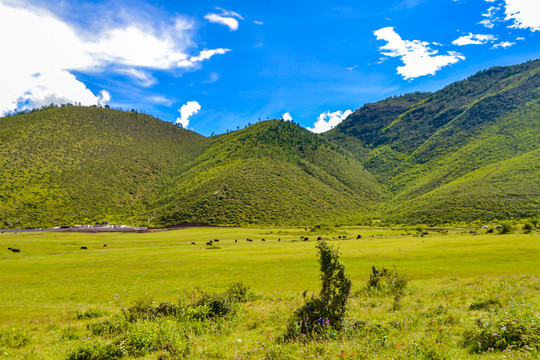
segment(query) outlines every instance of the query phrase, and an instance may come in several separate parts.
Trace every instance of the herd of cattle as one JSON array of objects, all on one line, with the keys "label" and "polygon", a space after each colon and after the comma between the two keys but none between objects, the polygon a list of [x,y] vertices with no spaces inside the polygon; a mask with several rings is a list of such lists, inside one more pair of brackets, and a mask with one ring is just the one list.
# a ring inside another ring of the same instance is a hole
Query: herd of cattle
[{"label": "herd of cattle", "polygon": [[[208,246],[213,246],[215,242],[216,243],[219,243],[219,239],[216,239],[206,242],[207,247]],[[7,249],[15,253],[19,253],[22,251],[18,248],[14,248],[10,247]],[[300,240],[306,241],[309,241],[309,237],[300,236]],[[88,250],[88,246],[81,246],[80,249],[83,250]],[[348,237],[344,235],[342,237],[341,235],[336,238],[341,239],[345,239]],[[253,238],[247,238],[246,241],[249,242],[253,242]],[[316,240],[320,241],[324,239],[320,235]],[[363,236],[357,234],[357,239],[359,239]],[[262,242],[266,242],[266,238],[262,238],[261,240]],[[277,238],[277,242],[281,242],[281,238]],[[196,245],[196,243],[191,241],[191,245]],[[234,241],[236,244],[238,241],[236,238]],[[107,247],[107,244],[103,244],[103,247]],[[332,238],[335,239],[335,237]]]}]

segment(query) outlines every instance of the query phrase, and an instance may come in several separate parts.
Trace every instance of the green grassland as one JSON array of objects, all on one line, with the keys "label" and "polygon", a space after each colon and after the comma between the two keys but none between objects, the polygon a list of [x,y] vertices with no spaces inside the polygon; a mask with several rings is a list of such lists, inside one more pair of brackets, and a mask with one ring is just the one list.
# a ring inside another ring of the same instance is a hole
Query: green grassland
[{"label": "green grassland", "polygon": [[[538,332],[540,328],[540,233],[534,229],[529,233],[518,230],[510,234],[487,233],[484,229],[457,228],[445,230],[428,230],[424,237],[414,228],[319,227],[315,228],[243,228],[215,227],[141,233],[5,233],[0,235],[0,319],[0,359],[56,359],[81,358],[84,351],[114,359],[111,348],[122,349],[124,358],[157,359],[189,358],[196,359],[269,359],[324,358],[387,359],[538,358]],[[347,316],[341,332],[329,330],[318,339],[284,341],[283,335],[294,310],[302,304],[302,291],[318,292],[320,288],[315,242],[320,235],[339,250],[353,285]],[[154,306],[162,302],[187,303],[197,287],[208,293],[222,293],[236,281],[250,287],[250,294],[243,302],[235,303],[233,311],[223,316],[199,316],[200,307],[186,307],[181,316],[165,316],[128,322],[121,311],[142,303]],[[492,326],[498,326],[501,322],[522,332],[530,331],[527,345],[506,350],[478,351],[467,339]],[[395,268],[410,279],[407,289],[401,298],[365,289],[373,266]],[[7,247],[20,247],[21,253],[7,252]],[[205,242],[220,239],[211,248]]]}]

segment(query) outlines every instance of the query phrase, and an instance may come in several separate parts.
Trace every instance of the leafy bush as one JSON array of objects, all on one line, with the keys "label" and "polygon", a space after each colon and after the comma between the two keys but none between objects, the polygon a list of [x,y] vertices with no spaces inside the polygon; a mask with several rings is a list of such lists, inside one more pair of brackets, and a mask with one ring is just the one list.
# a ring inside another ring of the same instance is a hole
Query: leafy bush
[{"label": "leafy bush", "polygon": [[95,341],[93,342],[86,342],[82,343],[67,356],[66,360],[111,360],[123,358],[124,354],[121,347],[110,343],[106,343],[99,341]]},{"label": "leafy bush", "polygon": [[346,310],[347,300],[350,295],[351,285],[351,281],[345,273],[345,268],[339,257],[339,252],[328,245],[325,241],[321,241],[316,245],[318,250],[322,286],[319,297],[311,296],[311,298],[305,299],[305,304],[299,308],[294,312],[293,317],[289,320],[287,332],[285,336],[286,339],[296,338],[300,335],[311,336],[329,334],[341,329],[343,320]]},{"label": "leafy bush", "polygon": [[534,226],[532,223],[525,223],[522,228],[524,232],[529,233],[533,230]]},{"label": "leafy bush", "polygon": [[396,296],[400,296],[404,294],[408,283],[408,278],[406,274],[402,274],[398,272],[395,268],[391,269],[383,268],[379,270],[374,266],[372,266],[372,274],[370,274],[370,278],[367,284],[367,288],[370,290],[375,290],[380,293],[384,294],[388,294]]},{"label": "leafy bush", "polygon": [[501,226],[498,231],[499,231],[499,234],[506,234],[510,233],[514,231],[514,227],[512,224],[508,222],[505,222],[501,224]]},{"label": "leafy bush", "polygon": [[463,346],[469,348],[469,352],[478,353],[493,350],[501,350],[520,349],[531,350],[538,349],[538,345],[540,339],[538,335],[540,328],[537,326],[529,326],[514,318],[504,318],[502,319],[496,319],[492,321],[484,322],[480,319],[477,320],[477,328],[465,331],[463,338]]},{"label": "leafy bush", "polygon": [[120,334],[127,330],[128,324],[124,321],[119,320],[121,319],[107,319],[100,322],[89,324],[87,325],[87,329],[93,334],[102,336],[107,335]]}]

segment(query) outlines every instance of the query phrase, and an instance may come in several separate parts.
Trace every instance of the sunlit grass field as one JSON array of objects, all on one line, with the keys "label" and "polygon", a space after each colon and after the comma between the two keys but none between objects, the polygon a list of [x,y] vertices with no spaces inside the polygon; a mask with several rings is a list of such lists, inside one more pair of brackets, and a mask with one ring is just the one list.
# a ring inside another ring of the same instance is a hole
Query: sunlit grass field
[{"label": "sunlit grass field", "polygon": [[[179,355],[169,350],[142,349],[124,356],[151,359],[184,358],[322,358],[504,358],[508,356],[528,358],[538,356],[538,349],[473,353],[461,344],[465,329],[475,326],[476,319],[521,311],[531,324],[539,325],[540,297],[540,236],[538,232],[501,235],[482,233],[470,234],[468,229],[450,229],[446,231],[429,231],[423,238],[415,229],[336,228],[320,232],[302,228],[224,228],[214,227],[140,233],[21,233],[0,235],[0,358],[67,359],[83,343],[114,343],[116,338],[91,334],[86,325],[112,318],[120,320],[121,308],[127,308],[144,298],[160,302],[178,303],[179,294],[198,288],[207,292],[224,292],[232,283],[241,282],[250,287],[251,300],[238,305],[234,314],[220,319],[200,321],[196,325],[176,322],[172,325],[183,337],[178,341],[188,348]],[[319,235],[339,250],[353,285],[348,321],[365,323],[364,333],[330,334],[325,340],[286,342],[280,340],[288,319],[301,302],[304,290],[317,293],[320,288],[319,269],[315,244]],[[395,268],[409,277],[408,291],[397,308],[392,297],[369,294],[363,291],[373,266]],[[470,303],[493,297],[500,298],[500,310],[469,311]],[[76,316],[90,310],[97,313],[82,320]],[[7,247],[19,248],[22,253],[12,253]],[[211,247],[205,242],[219,238]],[[368,331],[370,325],[380,330]]]}]

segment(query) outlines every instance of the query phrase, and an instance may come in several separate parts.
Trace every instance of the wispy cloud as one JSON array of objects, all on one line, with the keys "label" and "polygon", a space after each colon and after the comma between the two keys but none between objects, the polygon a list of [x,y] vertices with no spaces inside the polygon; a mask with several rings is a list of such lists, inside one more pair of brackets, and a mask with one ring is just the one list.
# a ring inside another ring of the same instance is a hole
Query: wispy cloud
[{"label": "wispy cloud", "polygon": [[187,128],[189,124],[189,118],[198,112],[201,108],[200,104],[196,101],[189,101],[179,109],[180,115],[181,116],[177,118],[176,123],[181,125],[183,128]]},{"label": "wispy cloud", "polygon": [[500,48],[500,47],[504,48],[508,48],[516,44],[517,43],[513,42],[504,41],[493,45],[492,48]]},{"label": "wispy cloud", "polygon": [[245,19],[241,15],[236,12],[228,10],[223,9],[218,7],[217,10],[221,10],[219,14],[215,13],[210,13],[205,15],[204,18],[210,22],[220,24],[229,27],[230,31],[236,31],[239,27],[239,23],[237,19]]},{"label": "wispy cloud", "polygon": [[387,44],[379,48],[382,55],[390,57],[399,57],[405,66],[397,67],[397,73],[403,76],[404,79],[412,79],[426,75],[433,75],[439,70],[444,67],[465,59],[463,55],[456,52],[450,51],[445,55],[437,55],[438,51],[430,48],[428,42],[417,40],[404,40],[395,32],[393,27],[386,27],[373,32],[378,40],[385,40]]},{"label": "wispy cloud", "polygon": [[157,83],[157,79],[149,73],[145,71],[132,68],[127,69],[120,69],[116,71],[127,76],[135,80],[137,84],[143,87],[149,87]]},{"label": "wispy cloud", "polygon": [[339,111],[331,112],[329,111],[322,113],[318,116],[317,120],[312,128],[308,127],[307,129],[315,133],[322,133],[330,130],[336,126],[348,117],[352,112],[351,110],[347,110],[343,112]]},{"label": "wispy cloud", "polygon": [[258,21],[257,20],[253,21],[254,24],[258,25],[262,25],[265,23],[262,21]]},{"label": "wispy cloud", "polygon": [[201,51],[199,55],[190,57],[189,59],[185,59],[177,63],[178,67],[182,67],[186,68],[193,67],[202,61],[210,59],[213,56],[217,54],[224,54],[232,50],[229,49],[221,48],[218,49],[206,50]]},{"label": "wispy cloud", "polygon": [[469,33],[468,35],[464,35],[453,41],[452,42],[453,45],[461,46],[468,45],[480,45],[495,41],[498,39],[496,36],[487,34],[475,34]]}]

